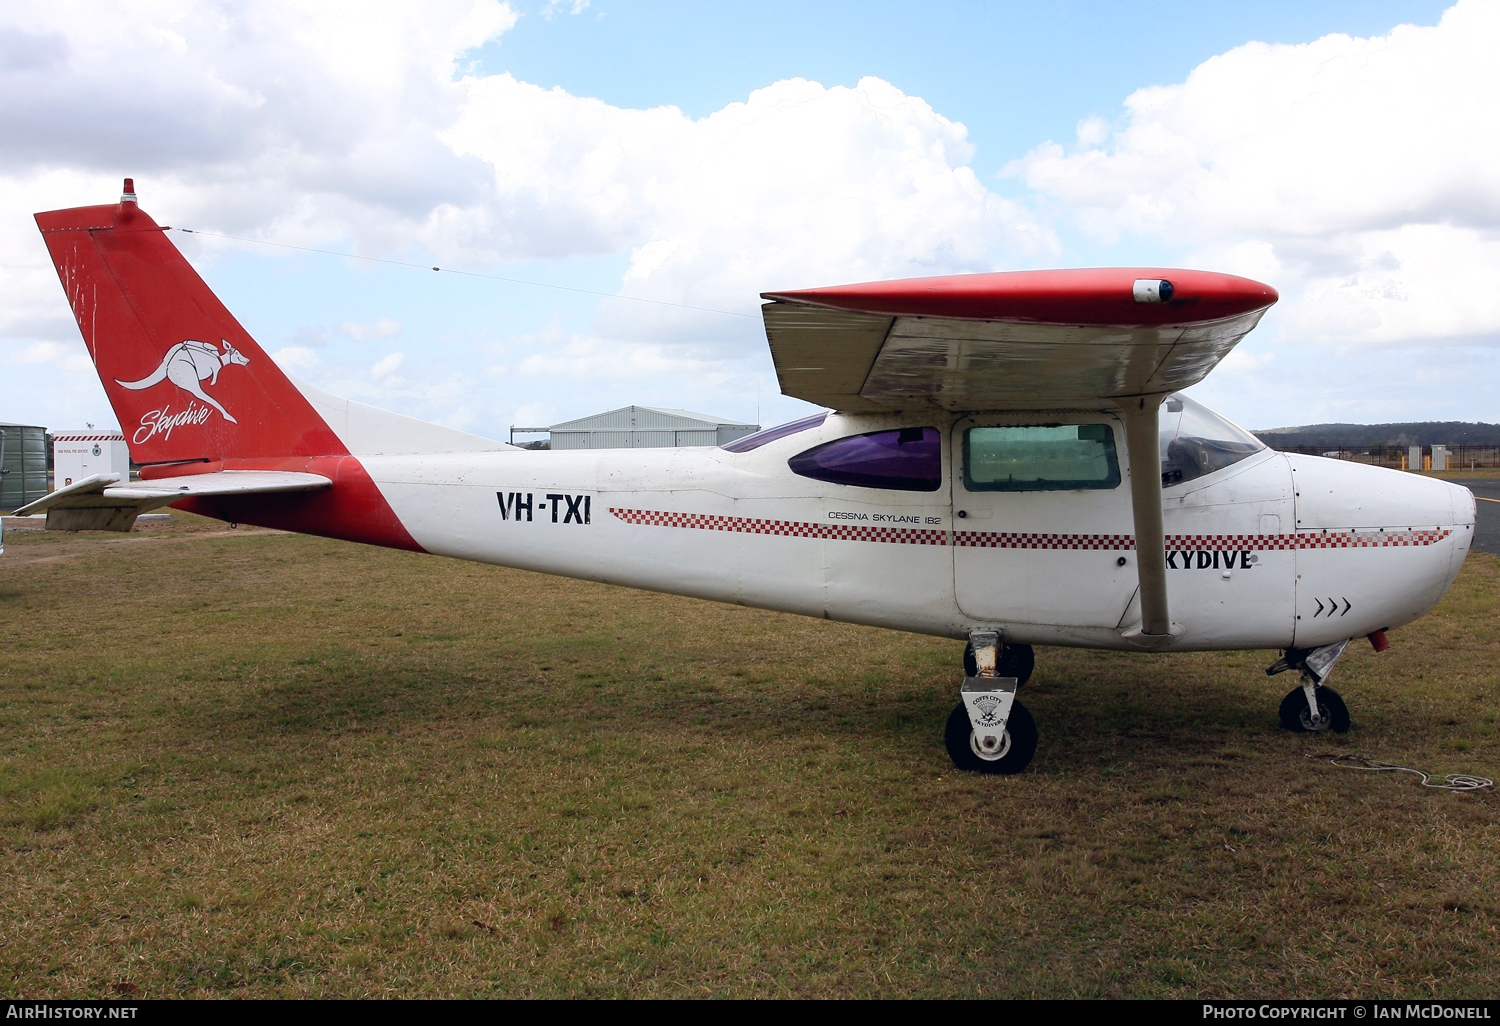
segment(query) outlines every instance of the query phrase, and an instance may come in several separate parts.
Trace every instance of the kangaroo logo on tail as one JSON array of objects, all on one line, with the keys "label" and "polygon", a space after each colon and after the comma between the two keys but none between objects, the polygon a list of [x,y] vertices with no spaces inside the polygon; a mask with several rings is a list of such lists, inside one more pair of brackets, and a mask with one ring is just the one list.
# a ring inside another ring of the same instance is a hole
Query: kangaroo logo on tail
[{"label": "kangaroo logo on tail", "polygon": [[236,349],[227,340],[223,340],[225,351],[221,354],[214,343],[194,340],[184,340],[167,351],[157,369],[145,378],[130,383],[116,379],[116,383],[127,389],[142,390],[167,380],[217,411],[230,423],[237,423],[236,419],[217,401],[205,392],[200,382],[207,381],[216,385],[220,370],[231,365],[248,365],[249,359]]}]

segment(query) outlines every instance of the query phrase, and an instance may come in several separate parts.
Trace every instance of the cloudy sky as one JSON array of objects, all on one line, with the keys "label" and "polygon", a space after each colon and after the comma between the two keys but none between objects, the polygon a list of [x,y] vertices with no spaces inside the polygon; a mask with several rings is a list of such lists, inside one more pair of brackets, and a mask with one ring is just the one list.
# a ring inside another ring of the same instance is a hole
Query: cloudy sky
[{"label": "cloudy sky", "polygon": [[[339,394],[491,436],[632,403],[687,408],[770,425],[808,408],[779,395],[756,313],[759,292],[911,275],[1136,263],[1244,273],[1278,287],[1283,301],[1195,395],[1248,426],[1428,419],[1500,420],[1500,61],[1500,1],[1258,3],[1230,13],[1178,3],[617,3],[613,0],[426,0],[422,3],[150,0],[121,3],[7,0],[0,20],[0,420],[61,427],[115,424],[30,215],[37,210],[114,201],[127,174],[157,221],[257,242],[175,234],[175,241],[255,337],[287,368]],[[476,272],[453,275],[289,246]]]}]

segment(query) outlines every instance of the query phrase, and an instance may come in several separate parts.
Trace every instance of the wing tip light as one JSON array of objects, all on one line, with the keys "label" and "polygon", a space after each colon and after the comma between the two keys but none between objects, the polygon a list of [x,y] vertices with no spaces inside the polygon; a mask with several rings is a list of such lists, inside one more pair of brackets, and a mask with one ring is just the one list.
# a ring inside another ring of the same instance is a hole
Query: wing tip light
[{"label": "wing tip light", "polygon": [[1170,280],[1158,279],[1137,279],[1133,284],[1133,298],[1136,303],[1166,303],[1171,301],[1174,293],[1174,287]]}]

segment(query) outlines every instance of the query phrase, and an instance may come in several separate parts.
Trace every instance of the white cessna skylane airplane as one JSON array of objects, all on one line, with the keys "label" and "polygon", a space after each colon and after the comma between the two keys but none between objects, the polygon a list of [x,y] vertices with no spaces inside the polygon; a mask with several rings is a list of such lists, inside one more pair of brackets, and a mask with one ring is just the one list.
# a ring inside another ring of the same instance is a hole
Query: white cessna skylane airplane
[{"label": "white cessna skylane airplane", "polygon": [[530,452],[337,398],[288,379],[211,292],[136,200],[130,179],[119,203],[35,215],[86,343],[142,473],[136,483],[106,476],[77,481],[18,512],[46,511],[48,528],[128,530],[140,513],[166,504],[214,518],[969,641],[962,697],[947,721],[946,746],[958,767],[988,773],[1019,773],[1036,752],[1036,725],[1015,694],[1032,672],[1032,644],[1152,651],[1284,649],[1271,671],[1298,670],[1301,682],[1280,706],[1289,730],[1348,730],[1349,712],[1325,681],[1351,637],[1385,648],[1385,631],[1429,611],[1452,583],[1472,541],[1476,505],[1468,490],[1415,475],[1269,450],[1251,435],[1186,396],[1279,298],[1272,288],[1240,277],[1186,270],[1098,269],[961,275],[765,294],[764,321],[783,392],[831,409],[715,448]]}]

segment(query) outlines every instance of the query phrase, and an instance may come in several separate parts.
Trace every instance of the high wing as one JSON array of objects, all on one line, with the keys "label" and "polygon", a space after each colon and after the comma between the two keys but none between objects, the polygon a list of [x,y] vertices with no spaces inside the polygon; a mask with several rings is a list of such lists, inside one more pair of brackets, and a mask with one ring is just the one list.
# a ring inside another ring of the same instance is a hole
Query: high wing
[{"label": "high wing", "polygon": [[189,498],[199,497],[311,491],[331,487],[333,480],[316,474],[270,471],[220,471],[211,473],[121,483],[118,475],[95,475],[55,491],[15,512],[21,516],[46,511],[49,530],[98,530],[129,531],[140,514]]},{"label": "high wing", "polygon": [[872,412],[934,408],[956,412],[1057,409],[1118,410],[1126,434],[1142,621],[1136,641],[1146,647],[1163,645],[1180,632],[1168,612],[1158,423],[1159,407],[1166,395],[1202,380],[1279,298],[1272,287],[1236,276],[1178,269],[1110,268],[995,273],[901,280],[762,294],[767,334],[783,393],[845,412]]},{"label": "high wing", "polygon": [[1170,393],[1200,381],[1254,326],[1278,297],[1271,287],[1236,276],[1178,269],[1111,268],[993,273],[893,281],[763,294],[766,331],[783,393],[842,411],[872,412],[937,406],[952,411],[1057,408],[1113,409],[1127,397]]}]

